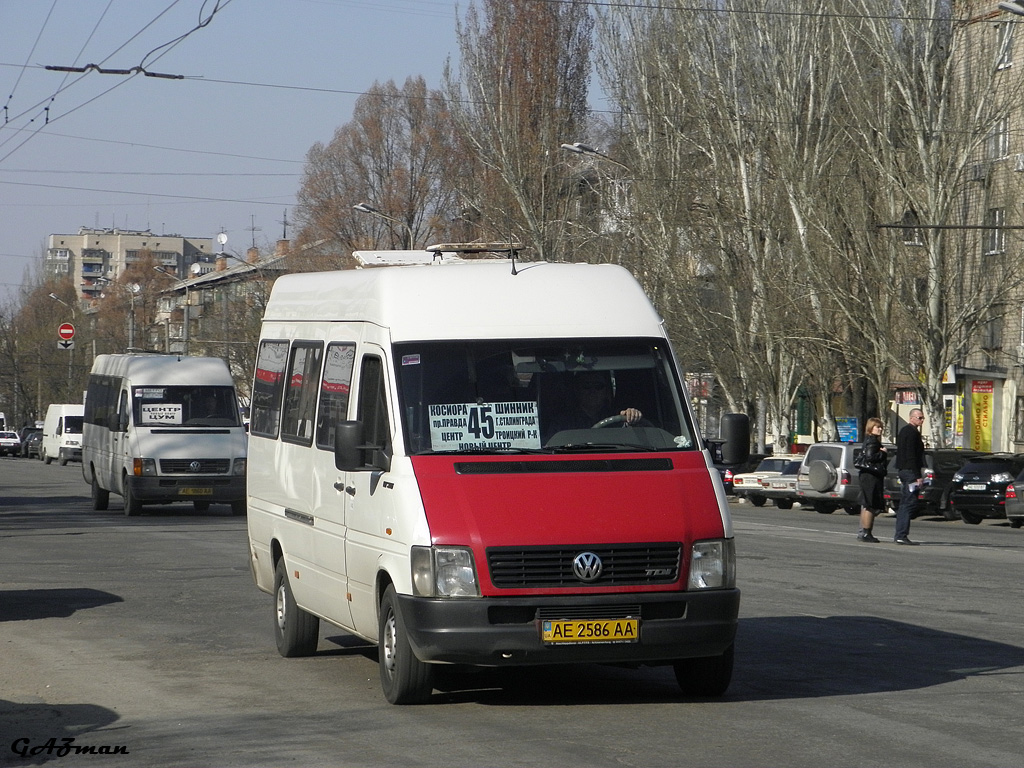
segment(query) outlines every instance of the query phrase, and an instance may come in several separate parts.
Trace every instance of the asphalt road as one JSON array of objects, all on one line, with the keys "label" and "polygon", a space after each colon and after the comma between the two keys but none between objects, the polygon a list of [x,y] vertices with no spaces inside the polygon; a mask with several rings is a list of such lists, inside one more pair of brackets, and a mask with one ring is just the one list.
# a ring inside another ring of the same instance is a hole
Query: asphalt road
[{"label": "asphalt road", "polygon": [[[743,594],[734,683],[724,699],[704,701],[681,700],[671,670],[578,667],[448,676],[429,706],[390,707],[380,693],[375,650],[329,627],[323,628],[318,655],[308,659],[282,659],[273,645],[271,598],[255,589],[247,567],[245,522],[218,505],[201,515],[184,506],[148,508],[142,517],[124,518],[117,496],[108,512],[93,513],[79,468],[6,457],[0,460],[0,765],[247,766],[1019,766],[1024,763],[1024,532],[990,521],[976,527],[930,518],[916,520],[910,534],[922,547],[858,543],[856,517],[733,504]],[[876,524],[878,538],[891,539],[892,518]],[[97,754],[59,753],[62,745],[92,748]]]}]

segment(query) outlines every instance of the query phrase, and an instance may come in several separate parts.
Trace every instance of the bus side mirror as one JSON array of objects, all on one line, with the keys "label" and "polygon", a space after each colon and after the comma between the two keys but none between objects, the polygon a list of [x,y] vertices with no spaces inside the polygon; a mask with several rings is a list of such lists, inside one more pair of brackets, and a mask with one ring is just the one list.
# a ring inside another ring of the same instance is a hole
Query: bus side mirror
[{"label": "bus side mirror", "polygon": [[722,461],[727,464],[740,464],[745,462],[749,459],[750,451],[750,432],[749,417],[742,413],[728,413],[722,415],[720,428],[723,441],[721,448]]},{"label": "bus side mirror", "polygon": [[363,441],[363,426],[361,421],[341,421],[335,424],[335,464],[337,469],[344,471],[357,471],[365,468],[362,447]]}]

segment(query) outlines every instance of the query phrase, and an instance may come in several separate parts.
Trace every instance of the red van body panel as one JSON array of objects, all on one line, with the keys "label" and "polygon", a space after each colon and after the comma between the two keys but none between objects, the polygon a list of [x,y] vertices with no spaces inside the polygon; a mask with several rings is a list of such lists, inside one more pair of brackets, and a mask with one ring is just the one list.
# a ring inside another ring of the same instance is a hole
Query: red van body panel
[{"label": "red van body panel", "polygon": [[[725,532],[716,494],[701,452],[653,453],[624,459],[622,454],[595,454],[553,459],[546,457],[468,458],[464,456],[421,456],[412,459],[433,544],[473,547],[482,595],[563,594],[566,588],[520,590],[495,588],[487,572],[485,546],[586,546],[654,542],[682,542],[688,545],[697,540],[723,538]],[[603,592],[674,591],[684,589],[688,563],[681,563],[680,580],[668,585],[601,588]]]}]

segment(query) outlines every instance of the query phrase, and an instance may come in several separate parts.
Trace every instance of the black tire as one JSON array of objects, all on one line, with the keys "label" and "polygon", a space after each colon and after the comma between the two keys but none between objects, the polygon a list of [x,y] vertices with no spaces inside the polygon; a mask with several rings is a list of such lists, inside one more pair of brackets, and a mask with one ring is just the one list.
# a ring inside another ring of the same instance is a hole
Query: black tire
[{"label": "black tire", "polygon": [[1024,523],[1024,519],[1017,518],[1013,519],[1010,519],[1009,522],[1010,527],[1016,529],[1021,528]]},{"label": "black tire", "polygon": [[319,619],[297,606],[289,582],[284,558],[282,555],[275,568],[274,591],[275,600],[274,617],[274,626],[276,645],[281,656],[288,658],[312,656],[316,652],[319,640]]},{"label": "black tire", "polygon": [[981,516],[971,512],[961,511],[960,516],[964,523],[971,525],[979,525],[983,519]]},{"label": "black tire", "polygon": [[125,516],[137,516],[141,514],[142,508],[142,504],[134,495],[131,490],[131,486],[128,480],[127,475],[123,479],[123,488],[124,510]]},{"label": "black tire", "polygon": [[247,514],[247,505],[246,500],[242,499],[231,502],[231,511],[233,516],[243,516]]},{"label": "black tire", "polygon": [[849,515],[859,515],[861,510],[860,506],[845,506],[844,511]]},{"label": "black tire", "polygon": [[793,500],[789,499],[779,499],[775,501],[775,504],[778,509],[787,510],[792,509],[794,504]]},{"label": "black tire", "polygon": [[838,474],[836,468],[831,462],[823,460],[816,460],[811,462],[808,468],[808,481],[812,489],[820,493],[828,492],[834,488],[838,480]]},{"label": "black tire", "polygon": [[433,671],[431,666],[419,660],[412,651],[398,605],[396,592],[392,584],[385,591],[380,604],[378,646],[380,679],[385,699],[392,704],[419,704],[429,701],[433,688]]},{"label": "black tire", "polygon": [[58,461],[59,466],[66,466],[68,462],[68,460],[65,455],[61,454],[59,454]]},{"label": "black tire", "polygon": [[104,511],[108,509],[109,503],[109,491],[100,488],[94,470],[91,485],[92,508],[96,511]]},{"label": "black tire", "polygon": [[43,462],[47,465],[51,464],[52,458],[47,454],[45,450],[42,450],[40,455]]},{"label": "black tire", "polygon": [[762,507],[766,502],[766,497],[758,495],[751,495],[748,497],[750,501],[755,507]]},{"label": "black tire", "polygon": [[728,688],[732,677],[734,662],[734,645],[730,645],[721,656],[677,660],[673,665],[677,682],[685,696],[708,698],[722,696]]},{"label": "black tire", "polygon": [[830,504],[816,502],[812,505],[815,511],[820,514],[831,514],[835,511],[836,507],[834,505]]}]

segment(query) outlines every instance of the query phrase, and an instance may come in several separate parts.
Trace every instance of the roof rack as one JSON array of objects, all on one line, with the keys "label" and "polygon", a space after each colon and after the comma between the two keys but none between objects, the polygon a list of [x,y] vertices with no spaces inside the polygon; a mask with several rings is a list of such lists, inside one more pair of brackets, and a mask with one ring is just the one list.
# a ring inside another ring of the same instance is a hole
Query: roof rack
[{"label": "roof rack", "polygon": [[513,242],[470,242],[466,243],[444,243],[427,246],[425,250],[436,253],[443,252],[475,254],[484,253],[516,254],[525,248],[521,243]]}]

